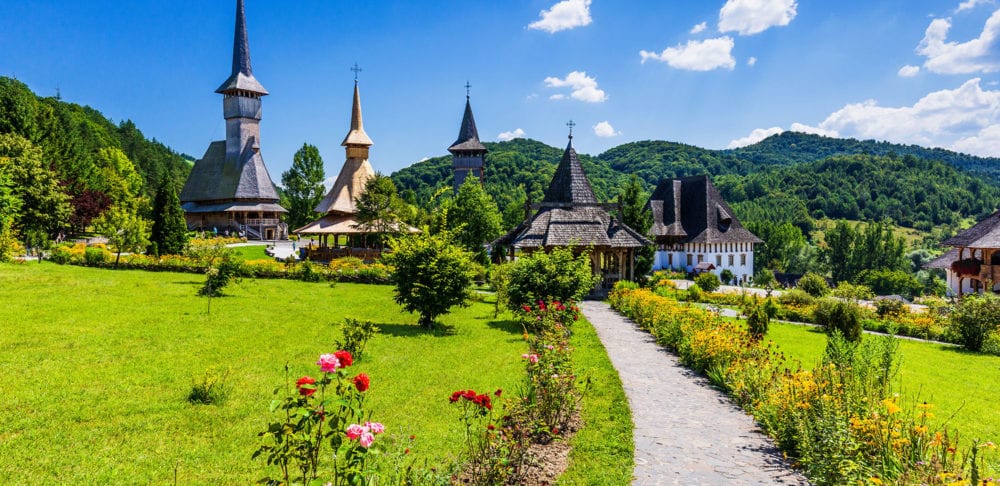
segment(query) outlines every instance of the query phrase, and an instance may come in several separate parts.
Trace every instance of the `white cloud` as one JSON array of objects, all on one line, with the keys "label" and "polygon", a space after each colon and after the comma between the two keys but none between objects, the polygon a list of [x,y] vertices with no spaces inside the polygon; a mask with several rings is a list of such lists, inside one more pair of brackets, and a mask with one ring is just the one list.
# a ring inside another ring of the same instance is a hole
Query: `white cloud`
[{"label": "white cloud", "polygon": [[784,131],[781,127],[775,126],[767,129],[760,128],[754,129],[748,136],[730,141],[727,147],[728,149],[732,149],[751,145],[773,135],[783,133]]},{"label": "white cloud", "polygon": [[720,11],[718,27],[720,32],[737,32],[741,35],[753,35],[764,31],[771,27],[787,25],[796,17],[797,0],[728,0]]},{"label": "white cloud", "polygon": [[[607,96],[605,92],[598,88],[598,84],[595,78],[587,76],[586,72],[580,71],[573,71],[568,74],[564,80],[557,77],[547,77],[544,81],[549,88],[557,88],[568,87],[572,89],[570,96],[574,99],[591,103],[599,103],[607,100]],[[550,99],[563,99],[565,96],[561,94],[551,95]]]},{"label": "white cloud", "polygon": [[1000,70],[1000,63],[994,54],[998,48],[997,41],[1000,30],[1000,9],[992,14],[985,24],[983,30],[977,38],[961,43],[946,40],[952,24],[949,18],[935,19],[930,23],[916,51],[927,58],[923,65],[930,71],[941,74],[988,73]]},{"label": "white cloud", "polygon": [[702,32],[706,30],[707,28],[707,22],[702,22],[692,27],[691,31],[690,29],[690,34],[697,34]]},{"label": "white cloud", "polygon": [[615,136],[620,135],[620,132],[615,130],[613,126],[607,121],[603,121],[598,123],[592,127],[596,136],[604,138],[614,137]]},{"label": "white cloud", "polygon": [[977,6],[989,3],[993,3],[993,0],[967,0],[963,2],[956,8],[955,13],[958,13],[967,10],[971,10]]},{"label": "white cloud", "polygon": [[725,36],[720,38],[708,39],[701,41],[690,40],[685,44],[666,48],[660,54],[643,50],[639,52],[643,63],[650,59],[658,60],[666,63],[673,68],[696,71],[708,71],[721,68],[732,70],[735,66],[735,60],[731,53],[735,43],[732,38]]},{"label": "white cloud", "polygon": [[554,94],[550,96],[549,99],[554,100],[561,100],[566,98],[567,97],[563,94]]},{"label": "white cloud", "polygon": [[502,132],[497,135],[497,139],[501,141],[509,141],[518,138],[523,138],[526,134],[524,130],[520,128],[516,128],[515,130]]},{"label": "white cloud", "polygon": [[755,57],[751,56],[747,61],[747,66],[752,67],[756,64],[758,59]]},{"label": "white cloud", "polygon": [[973,78],[953,90],[946,89],[927,94],[911,106],[891,107],[879,106],[875,100],[849,104],[831,114],[817,126],[793,124],[790,130],[817,133],[828,136],[883,140],[893,142],[945,148],[985,156],[1000,157],[1000,90],[982,90],[980,78]]},{"label": "white cloud", "polygon": [[917,75],[920,71],[920,67],[911,65],[905,65],[899,69],[898,74],[901,77],[913,77]]},{"label": "white cloud", "polygon": [[592,0],[564,0],[555,4],[548,10],[544,10],[540,12],[541,19],[529,24],[528,28],[532,29],[543,30],[552,33],[560,31],[588,25],[592,22],[589,9]]}]

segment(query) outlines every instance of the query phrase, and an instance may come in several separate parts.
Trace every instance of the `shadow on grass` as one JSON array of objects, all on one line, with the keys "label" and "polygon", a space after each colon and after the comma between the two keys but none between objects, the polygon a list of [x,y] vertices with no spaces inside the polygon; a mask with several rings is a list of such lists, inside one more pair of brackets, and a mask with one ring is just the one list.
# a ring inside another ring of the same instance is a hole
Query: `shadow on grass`
[{"label": "shadow on grass", "polygon": [[936,348],[941,351],[949,352],[971,357],[982,357],[986,358],[991,357],[998,357],[998,355],[983,351],[971,351],[958,344],[934,343],[937,344]]},{"label": "shadow on grass", "polygon": [[524,330],[520,324],[516,320],[508,319],[495,319],[487,323],[488,326],[494,329],[502,330],[518,336],[523,336]]},{"label": "shadow on grass", "polygon": [[441,337],[451,336],[456,334],[454,327],[438,324],[432,329],[428,329],[415,324],[386,324],[380,323],[376,324],[379,329],[379,334],[383,334],[398,337],[434,336]]}]

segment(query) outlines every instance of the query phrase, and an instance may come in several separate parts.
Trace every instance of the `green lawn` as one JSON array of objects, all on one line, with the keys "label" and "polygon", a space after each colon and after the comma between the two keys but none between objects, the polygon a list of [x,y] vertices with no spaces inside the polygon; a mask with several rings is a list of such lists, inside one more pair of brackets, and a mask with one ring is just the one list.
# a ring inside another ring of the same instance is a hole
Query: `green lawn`
[{"label": "green lawn", "polygon": [[239,246],[231,247],[232,251],[243,260],[248,260],[273,259],[273,257],[268,255],[265,253],[266,245],[250,245],[248,246]]},{"label": "green lawn", "polygon": [[[966,446],[975,438],[996,441],[1000,440],[1000,357],[986,354],[971,353],[955,347],[934,343],[901,340],[899,351],[901,362],[899,377],[900,388],[905,399],[935,404],[933,411],[939,425],[947,420],[948,429],[959,430],[963,442]],[[822,355],[826,341],[825,333],[814,327],[772,322],[767,337],[776,342],[786,357],[801,361],[804,367],[811,368]]]},{"label": "green lawn", "polygon": [[[455,389],[516,390],[524,370],[519,356],[526,350],[519,327],[509,321],[492,319],[492,303],[477,303],[442,317],[453,333],[428,334],[416,328],[416,316],[402,313],[391,299],[391,287],[340,283],[335,286],[280,280],[250,280],[227,289],[231,296],[211,300],[211,314],[206,314],[208,299],[194,296],[204,277],[187,274],[100,270],[48,264],[0,265],[0,391],[0,478],[5,483],[172,483],[176,469],[178,484],[249,483],[265,475],[264,463],[248,459],[258,445],[256,433],[264,427],[272,389],[284,382],[283,368],[288,362],[293,380],[303,374],[317,375],[317,355],[332,351],[336,327],[346,317],[375,320],[383,329],[368,346],[368,356],[353,367],[370,375],[369,410],[399,439],[415,434],[413,458],[444,465],[460,451],[458,412],[446,399]],[[566,482],[579,485],[604,476],[607,467],[627,471],[611,483],[626,483],[632,467],[631,425],[622,388],[591,327],[581,319],[574,338],[581,375],[594,375],[595,388],[585,398],[583,415],[589,426],[572,440],[578,445]],[[221,405],[191,405],[185,399],[193,383],[209,369],[228,374],[229,398]]]}]

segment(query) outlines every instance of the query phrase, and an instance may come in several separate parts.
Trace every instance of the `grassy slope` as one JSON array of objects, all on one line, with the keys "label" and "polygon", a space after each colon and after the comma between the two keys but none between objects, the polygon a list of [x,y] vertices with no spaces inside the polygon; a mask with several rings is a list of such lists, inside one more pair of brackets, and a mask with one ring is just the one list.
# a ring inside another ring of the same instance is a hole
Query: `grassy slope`
[{"label": "grassy slope", "polygon": [[[969,445],[971,439],[978,438],[995,441],[1000,439],[1000,405],[997,401],[998,385],[1000,381],[1000,357],[966,352],[958,348],[937,344],[902,340],[899,351],[901,358],[901,368],[898,376],[906,399],[924,401],[935,404],[933,411],[939,424],[951,417],[947,424],[949,428],[959,430],[964,445]],[[817,328],[779,323],[772,323],[767,337],[776,342],[788,358],[800,360],[805,367],[812,367],[825,349],[825,335]]]},{"label": "grassy slope", "polygon": [[[32,264],[0,267],[0,341],[0,388],[6,393],[0,409],[0,480],[19,482],[143,483],[172,481],[175,466],[179,483],[248,483],[264,475],[264,463],[248,460],[257,445],[256,433],[264,427],[272,389],[284,382],[282,367],[288,362],[293,380],[304,374],[316,375],[315,357],[332,349],[337,324],[346,316],[375,320],[383,329],[369,344],[368,356],[354,367],[371,375],[370,410],[399,440],[415,433],[412,457],[420,463],[443,464],[460,452],[458,413],[446,400],[454,389],[516,390],[524,369],[519,356],[525,349],[520,328],[510,321],[492,319],[492,304],[478,303],[442,318],[456,333],[432,336],[415,327],[416,316],[401,313],[391,299],[391,287],[339,284],[332,289],[327,285],[275,280],[248,281],[231,289],[232,296],[213,300],[211,316],[206,314],[207,299],[194,297],[202,277],[182,274],[114,271]],[[605,467],[624,471],[615,483],[626,483],[632,467],[631,424],[620,383],[590,325],[581,320],[574,338],[581,375],[593,375],[596,383],[584,401],[584,417],[591,426],[578,434],[568,483],[579,484],[604,475]],[[193,382],[210,369],[227,372],[232,393],[221,406],[192,406],[184,400]]]}]

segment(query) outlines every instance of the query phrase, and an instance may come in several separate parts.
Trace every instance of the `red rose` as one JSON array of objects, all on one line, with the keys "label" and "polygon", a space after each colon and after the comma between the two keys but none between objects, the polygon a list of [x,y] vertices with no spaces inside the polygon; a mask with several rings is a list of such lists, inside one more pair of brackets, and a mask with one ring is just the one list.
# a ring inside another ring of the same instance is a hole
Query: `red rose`
[{"label": "red rose", "polygon": [[475,391],[471,390],[465,390],[462,395],[466,400],[473,401],[476,399],[477,395]]},{"label": "red rose", "polygon": [[532,309],[531,308],[530,306],[526,305],[522,305],[522,309],[526,312],[528,312],[530,313]]},{"label": "red rose", "polygon": [[456,402],[462,397],[463,393],[462,391],[454,391],[449,399],[450,403],[454,403]]},{"label": "red rose", "polygon": [[370,381],[368,376],[363,373],[359,373],[353,380],[354,385],[359,392],[365,392],[369,387]]},{"label": "red rose", "polygon": [[497,397],[500,397],[502,393],[502,389],[499,389],[499,388],[495,391],[494,395]]},{"label": "red rose", "polygon": [[495,426],[493,424],[489,424],[487,427],[487,429],[491,431],[495,430]]},{"label": "red rose", "polygon": [[351,366],[353,362],[352,356],[349,352],[344,350],[335,351],[334,355],[340,363],[341,367]]},{"label": "red rose", "polygon": [[304,376],[296,381],[296,385],[300,394],[305,396],[309,396],[315,393],[316,389],[313,385],[315,384],[315,380],[312,377]]}]

